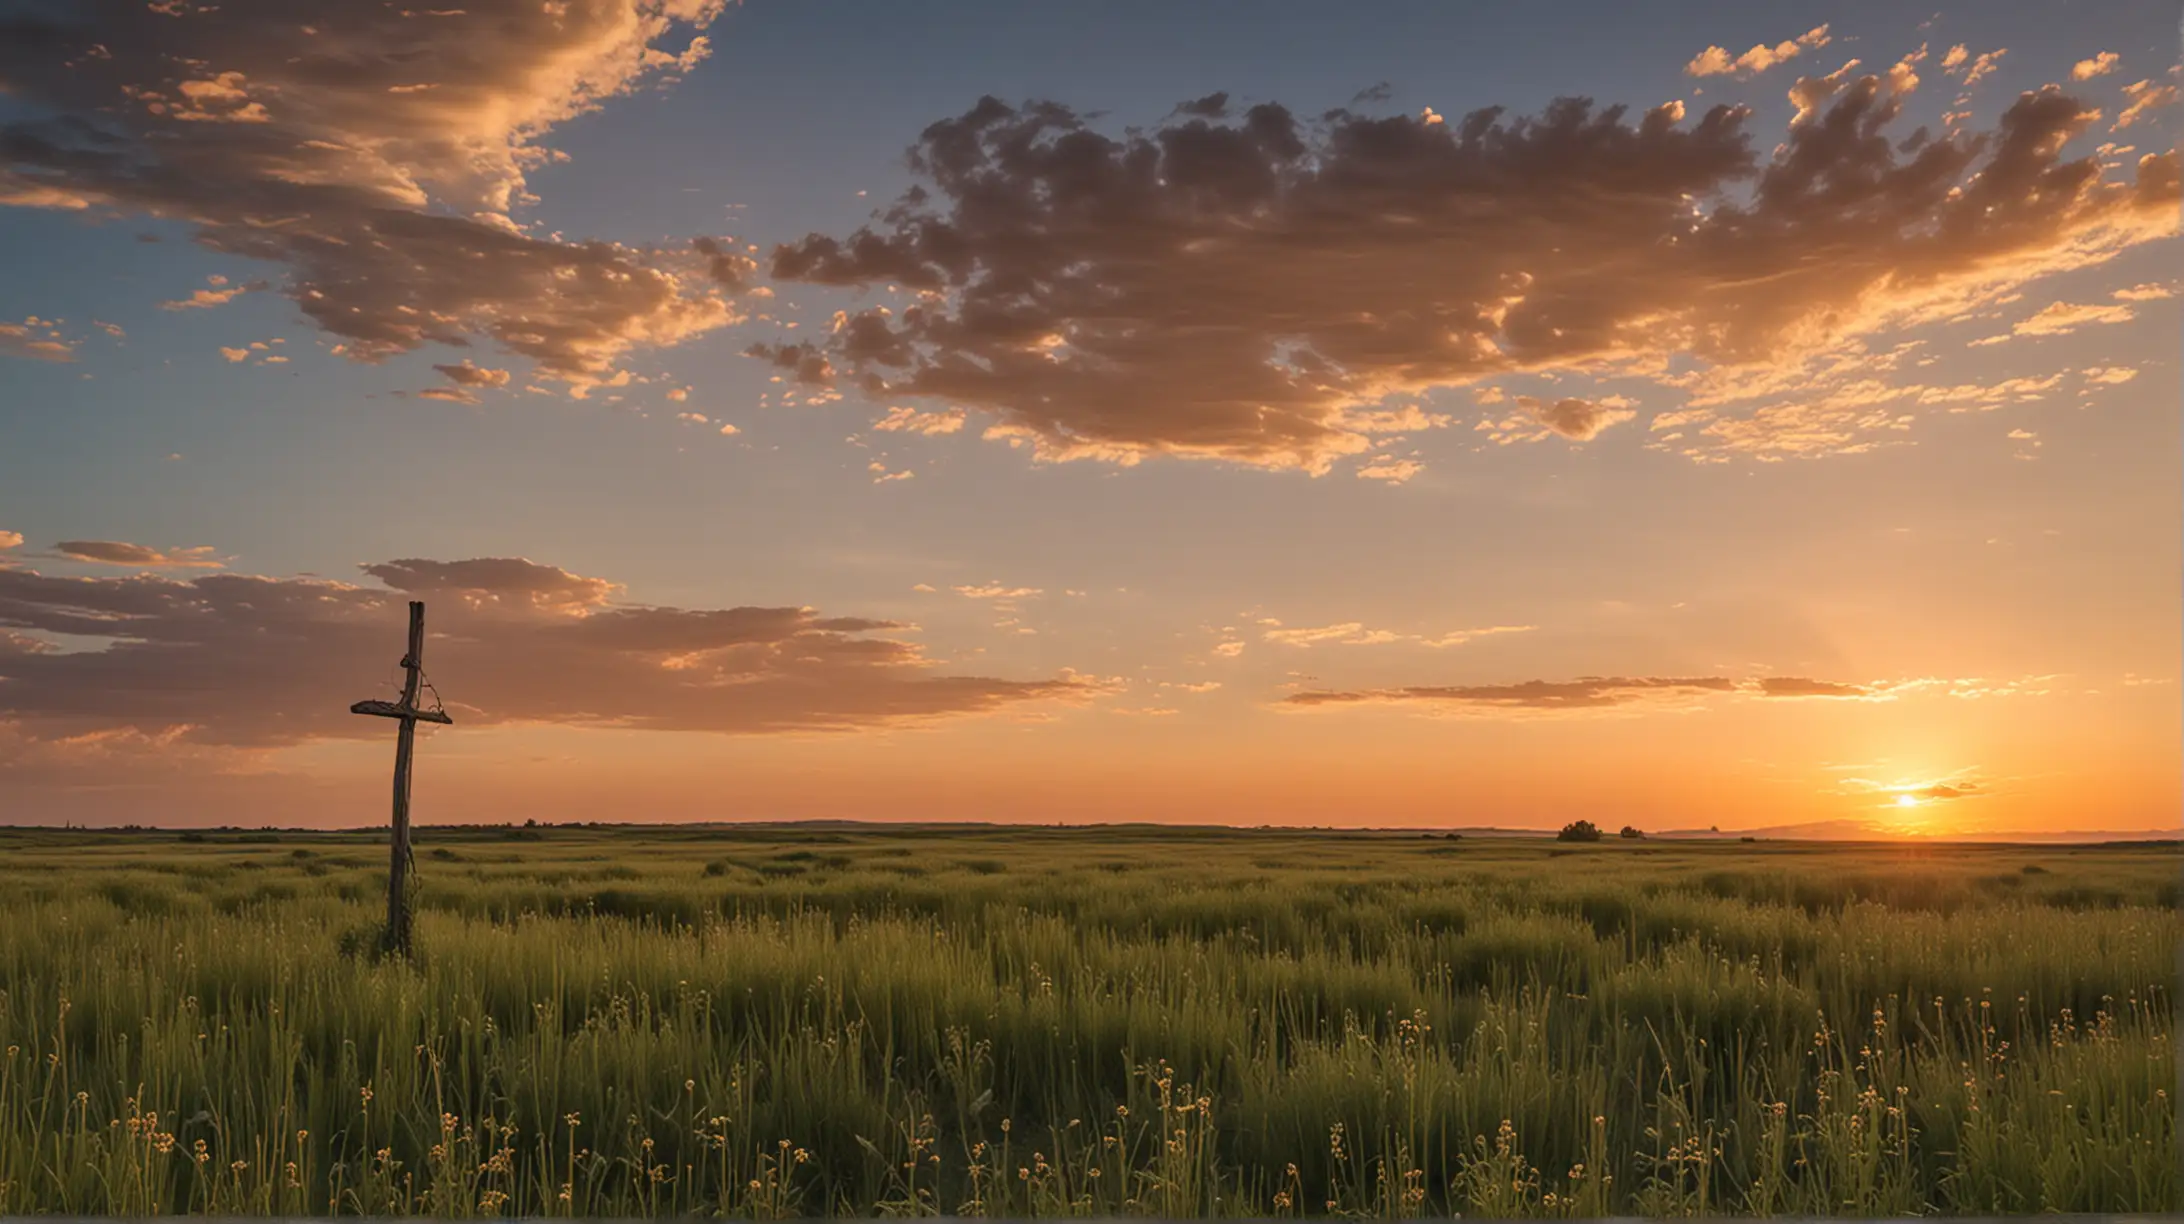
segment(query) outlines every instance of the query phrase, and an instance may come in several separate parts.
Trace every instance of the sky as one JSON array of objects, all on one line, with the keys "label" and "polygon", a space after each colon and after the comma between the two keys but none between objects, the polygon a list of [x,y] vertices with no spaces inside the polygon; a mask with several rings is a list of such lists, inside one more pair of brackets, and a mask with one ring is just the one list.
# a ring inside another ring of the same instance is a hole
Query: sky
[{"label": "sky", "polygon": [[347,706],[398,692],[407,600],[427,603],[426,672],[455,724],[420,732],[419,821],[857,819],[1420,827],[1822,828],[1922,835],[2174,831],[2180,809],[2184,495],[2178,428],[2178,14],[2174,4],[1306,4],[896,5],[857,0],[450,0],[446,9],[334,0],[0,0],[0,820],[30,823],[356,825],[385,820],[392,726]]}]

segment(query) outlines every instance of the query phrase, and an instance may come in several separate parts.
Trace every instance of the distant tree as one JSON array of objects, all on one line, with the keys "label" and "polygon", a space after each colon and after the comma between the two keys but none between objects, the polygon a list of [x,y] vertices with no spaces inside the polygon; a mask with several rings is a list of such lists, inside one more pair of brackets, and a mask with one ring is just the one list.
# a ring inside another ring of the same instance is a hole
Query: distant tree
[{"label": "distant tree", "polygon": [[1569,842],[1591,842],[1600,840],[1602,836],[1600,829],[1591,821],[1580,819],[1563,827],[1557,835],[1557,840]]},{"label": "distant tree", "polygon": [[1624,839],[1636,840],[1645,838],[1645,833],[1634,826],[1626,825],[1620,830],[1620,837]]}]

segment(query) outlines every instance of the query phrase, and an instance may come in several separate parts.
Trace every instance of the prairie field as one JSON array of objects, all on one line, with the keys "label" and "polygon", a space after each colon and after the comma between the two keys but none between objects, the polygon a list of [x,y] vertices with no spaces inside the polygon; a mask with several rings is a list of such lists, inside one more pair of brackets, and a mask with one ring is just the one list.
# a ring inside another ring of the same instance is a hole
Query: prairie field
[{"label": "prairie field", "polygon": [[1261,830],[850,826],[424,828],[417,839],[417,956],[376,956],[387,845],[367,833],[0,832],[0,1213],[501,1215],[1474,1216],[2127,1212],[2184,1210],[2177,1179],[2172,1012],[2179,935],[2176,846],[2037,847],[1527,839]]}]

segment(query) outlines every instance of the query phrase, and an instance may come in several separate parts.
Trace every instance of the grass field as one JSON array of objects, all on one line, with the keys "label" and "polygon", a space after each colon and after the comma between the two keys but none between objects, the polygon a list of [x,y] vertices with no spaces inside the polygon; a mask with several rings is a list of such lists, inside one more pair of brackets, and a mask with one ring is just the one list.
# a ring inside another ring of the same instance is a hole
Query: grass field
[{"label": "grass field", "polygon": [[368,953],[384,886],[384,844],[356,834],[0,833],[0,1213],[1287,1215],[1855,1214],[2178,1210],[2170,985],[2177,970],[2176,847],[1921,847],[1491,839],[1266,831],[846,828],[423,830],[418,843],[418,962],[381,962]]}]

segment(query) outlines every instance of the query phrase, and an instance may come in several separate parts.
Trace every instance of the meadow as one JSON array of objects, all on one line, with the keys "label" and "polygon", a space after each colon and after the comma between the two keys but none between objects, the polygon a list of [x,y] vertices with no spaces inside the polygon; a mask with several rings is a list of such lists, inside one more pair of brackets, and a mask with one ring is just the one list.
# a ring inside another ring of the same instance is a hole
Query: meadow
[{"label": "meadow", "polygon": [[409,962],[374,955],[387,852],[369,833],[0,832],[0,1214],[810,1215],[1523,1216],[2136,1212],[2184,1210],[2177,1179],[2172,1011],[2179,934],[2176,845],[2061,847],[1552,840],[1270,830],[844,827],[592,828],[424,828],[417,839],[418,955]]}]

